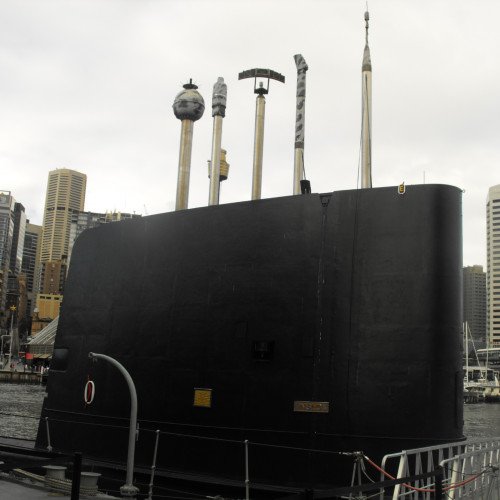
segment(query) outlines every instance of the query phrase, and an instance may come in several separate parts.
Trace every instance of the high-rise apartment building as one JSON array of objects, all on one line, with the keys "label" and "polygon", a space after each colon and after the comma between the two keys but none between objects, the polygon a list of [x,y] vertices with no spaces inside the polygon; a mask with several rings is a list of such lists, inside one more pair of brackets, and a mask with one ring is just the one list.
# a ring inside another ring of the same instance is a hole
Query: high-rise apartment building
[{"label": "high-rise apartment building", "polygon": [[463,321],[467,322],[476,348],[482,348],[486,346],[486,325],[487,319],[486,296],[486,274],[483,270],[483,266],[478,265],[463,267]]},{"label": "high-rise apartment building", "polygon": [[22,272],[26,277],[27,305],[27,315],[32,316],[36,301],[36,295],[39,289],[40,269],[40,259],[42,236],[42,226],[31,224],[28,221],[25,234],[22,267]]},{"label": "high-rise apartment building", "polygon": [[70,238],[69,247],[68,266],[70,261],[73,246],[78,236],[85,230],[97,227],[103,224],[142,217],[138,214],[124,213],[117,211],[103,213],[85,212],[73,213],[71,221]]},{"label": "high-rise apartment building", "polygon": [[488,341],[490,347],[496,346],[500,346],[500,185],[496,185],[489,188],[487,203],[487,309],[488,313],[487,330]]},{"label": "high-rise apartment building", "polygon": [[83,211],[85,198],[86,184],[87,175],[68,169],[57,169],[49,173],[44,213],[41,258],[41,262],[59,260],[68,255],[69,240],[72,214]]}]

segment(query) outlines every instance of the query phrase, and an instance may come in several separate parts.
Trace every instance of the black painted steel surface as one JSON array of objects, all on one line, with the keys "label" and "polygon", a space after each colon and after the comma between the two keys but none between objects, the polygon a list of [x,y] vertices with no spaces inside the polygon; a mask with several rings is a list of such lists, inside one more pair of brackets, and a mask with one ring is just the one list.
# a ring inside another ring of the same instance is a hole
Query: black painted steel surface
[{"label": "black painted steel surface", "polygon": [[[250,474],[252,481],[307,485],[348,484],[354,457],[262,446],[268,444],[339,452],[361,450],[378,460],[384,453],[462,438],[461,329],[461,279],[462,259],[461,190],[447,185],[407,186],[405,195],[399,195],[396,187],[344,191],[321,195],[305,195],[193,209],[110,224],[82,233],[74,248],[55,347],[60,360],[52,363],[43,415],[49,417],[53,448],[125,461],[127,440],[127,422],[130,400],[125,382],[114,368],[103,363],[91,364],[87,357],[89,351],[105,353],[119,360],[132,375],[138,391],[140,428],[136,464],[151,465],[155,429],[161,429],[158,467],[239,479],[244,479],[244,439],[250,440]],[[295,401],[328,402],[327,413],[294,412]],[[212,389],[211,408],[193,406],[194,388]],[[89,407],[83,403],[83,388],[89,375],[96,383],[95,401]],[[37,446],[46,445],[45,425],[40,425]]]}]

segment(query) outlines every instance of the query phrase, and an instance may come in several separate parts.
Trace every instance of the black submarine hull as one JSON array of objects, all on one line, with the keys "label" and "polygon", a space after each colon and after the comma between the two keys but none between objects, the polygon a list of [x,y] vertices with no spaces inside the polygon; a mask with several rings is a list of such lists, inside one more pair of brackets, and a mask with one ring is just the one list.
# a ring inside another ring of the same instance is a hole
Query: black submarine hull
[{"label": "black submarine hull", "polygon": [[[389,452],[462,439],[461,293],[462,245],[461,190],[447,185],[408,185],[403,195],[394,187],[294,196],[187,210],[105,225],[81,234],[74,249],[61,312],[42,417],[48,417],[52,448],[62,451],[81,451],[87,456],[125,462],[130,396],[124,379],[115,368],[105,362],[91,363],[88,352],[109,354],[125,366],[135,381],[138,395],[140,432],[136,450],[136,464],[148,467],[152,462],[156,430],[160,432],[157,468],[208,477],[243,480],[245,472],[245,440],[247,440],[251,481],[303,487],[349,484],[354,458],[341,453],[361,450],[376,461]],[[95,382],[95,397],[91,405],[84,404],[84,385],[89,378]],[[36,445],[47,446],[46,424],[41,419]]]}]

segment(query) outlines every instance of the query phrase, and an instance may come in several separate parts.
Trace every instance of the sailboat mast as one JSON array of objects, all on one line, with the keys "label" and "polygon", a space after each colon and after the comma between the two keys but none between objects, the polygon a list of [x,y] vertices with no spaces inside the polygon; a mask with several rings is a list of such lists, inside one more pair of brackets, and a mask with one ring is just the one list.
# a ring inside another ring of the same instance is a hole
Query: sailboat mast
[{"label": "sailboat mast", "polygon": [[468,338],[468,325],[466,321],[464,324],[465,335],[466,349],[466,381],[469,382],[469,361],[468,363],[469,357]]}]

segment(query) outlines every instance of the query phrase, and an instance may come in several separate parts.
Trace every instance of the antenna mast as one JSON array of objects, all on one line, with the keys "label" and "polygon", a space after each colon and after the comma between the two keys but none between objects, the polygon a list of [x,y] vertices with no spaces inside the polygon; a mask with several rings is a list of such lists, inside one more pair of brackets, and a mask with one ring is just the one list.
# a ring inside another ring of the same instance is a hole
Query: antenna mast
[{"label": "antenna mast", "polygon": [[[269,69],[257,68],[244,71],[239,74],[238,79],[254,78],[254,93],[257,94],[256,103],[255,123],[254,144],[253,170],[252,181],[252,194],[251,199],[256,200],[261,199],[262,173],[263,157],[264,131],[265,105],[266,104],[265,95],[268,94],[270,79],[285,83],[285,77],[279,73]],[[267,80],[267,86],[265,86],[261,80],[258,85],[257,87],[257,78]]]},{"label": "antenna mast", "polygon": [[181,135],[179,157],[176,202],[175,210],[188,209],[189,184],[190,174],[193,128],[194,122],[201,118],[204,112],[205,107],[203,98],[197,90],[198,87],[190,79],[189,83],[183,85],[184,90],[178,93],[174,101],[173,108],[174,114],[181,122]]},{"label": "antenna mast", "polygon": [[222,121],[225,116],[226,103],[227,97],[227,86],[224,82],[223,78],[219,77],[213,88],[212,107],[212,116],[214,117],[213,126],[212,153],[210,167],[210,174],[209,205],[214,205],[219,204],[220,174],[221,152],[222,126]]},{"label": "antenna mast", "polygon": [[364,15],[366,32],[365,37],[365,44],[362,67],[362,151],[361,158],[362,156],[361,188],[372,188],[372,153],[371,149],[372,141],[371,142],[372,134],[372,70],[370,52],[368,42],[369,14],[368,9]]}]

